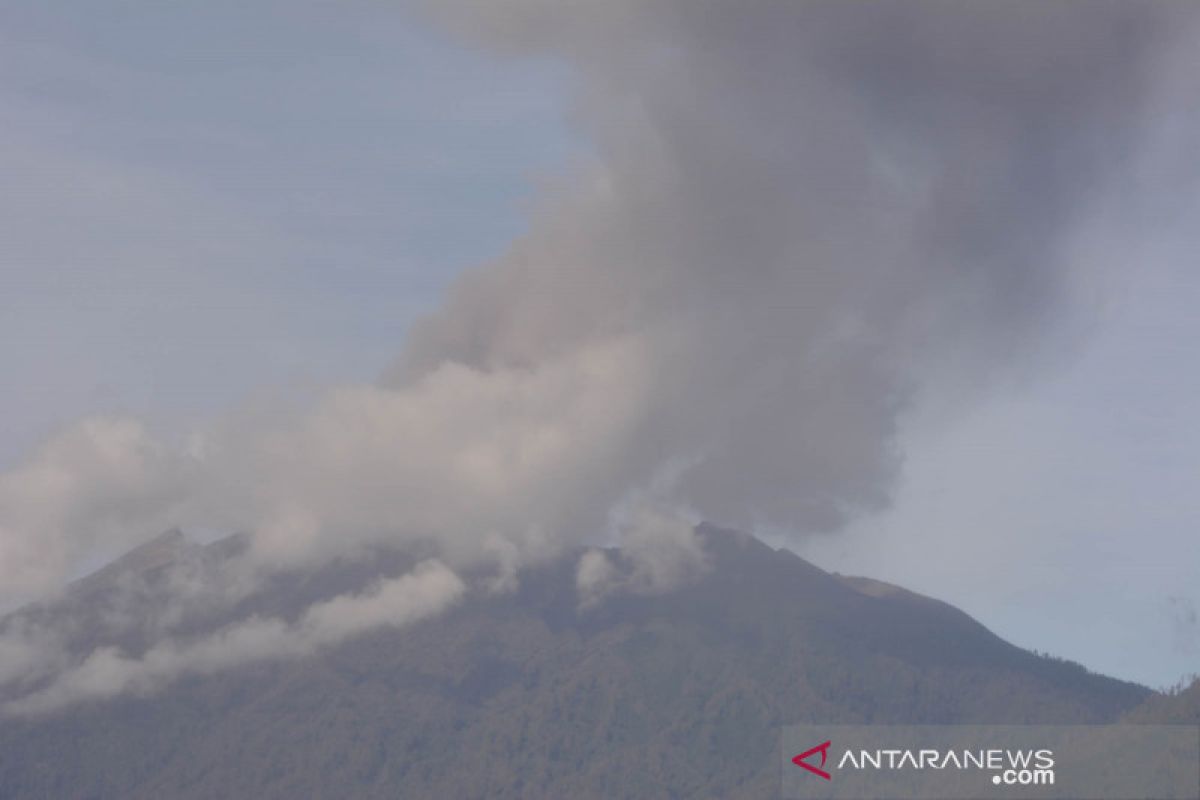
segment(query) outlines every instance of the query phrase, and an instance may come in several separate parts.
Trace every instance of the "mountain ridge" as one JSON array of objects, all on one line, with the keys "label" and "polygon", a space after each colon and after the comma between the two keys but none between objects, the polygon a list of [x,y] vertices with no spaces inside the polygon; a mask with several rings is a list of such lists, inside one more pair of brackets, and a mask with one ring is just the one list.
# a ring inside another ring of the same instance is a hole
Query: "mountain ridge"
[{"label": "mountain ridge", "polygon": [[[789,551],[773,549],[755,538],[703,525],[697,530],[712,565],[704,576],[664,594],[623,593],[590,608],[581,607],[575,581],[580,550],[522,572],[518,586],[506,595],[473,594],[442,615],[401,630],[376,630],[307,658],[262,662],[209,676],[184,678],[152,697],[123,696],[39,718],[0,720],[0,795],[11,797],[367,797],[763,797],[776,792],[779,726],[795,723],[1111,722],[1133,714],[1154,696],[1147,688],[1090,673],[1080,666],[1038,656],[1001,640],[972,618],[949,605],[901,590],[895,593],[826,572]],[[348,562],[271,586],[237,612],[274,613],[373,578],[362,564]],[[412,560],[396,555],[389,565],[372,558],[376,571],[404,572]]]}]

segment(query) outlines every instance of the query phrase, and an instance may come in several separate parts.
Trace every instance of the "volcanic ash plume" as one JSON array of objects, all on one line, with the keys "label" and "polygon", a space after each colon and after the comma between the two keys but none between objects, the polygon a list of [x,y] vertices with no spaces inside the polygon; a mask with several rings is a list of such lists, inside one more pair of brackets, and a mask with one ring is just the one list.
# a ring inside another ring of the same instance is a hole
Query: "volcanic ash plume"
[{"label": "volcanic ash plume", "polygon": [[[487,575],[493,589],[512,585],[523,565],[619,530],[639,530],[634,551],[650,560],[630,586],[639,591],[703,568],[704,558],[670,514],[742,527],[770,525],[800,536],[836,530],[856,513],[885,506],[899,460],[895,438],[899,415],[932,386],[946,391],[987,380],[1042,342],[1095,271],[1069,257],[1070,243],[1103,201],[1142,202],[1129,171],[1139,159],[1161,79],[1159,55],[1196,45],[1189,6],[1151,3],[936,2],[878,3],[694,0],[572,2],[455,0],[433,9],[442,22],[504,55],[562,58],[575,69],[579,91],[572,118],[595,146],[506,255],[461,277],[442,308],[420,322],[380,384],[339,388],[303,412],[230,415],[176,449],[154,440],[136,422],[92,420],[64,434],[0,481],[0,583],[16,594],[41,592],[98,555],[172,523],[251,532],[248,575],[318,563],[380,545],[423,546],[448,569]],[[581,589],[609,591],[611,566],[593,554],[581,568]],[[158,667],[140,667],[126,682],[163,679]],[[155,664],[174,665],[186,646],[172,643]],[[319,625],[293,643],[297,652],[314,648]],[[614,523],[618,511],[652,525]],[[668,531],[666,547],[644,531]]]}]

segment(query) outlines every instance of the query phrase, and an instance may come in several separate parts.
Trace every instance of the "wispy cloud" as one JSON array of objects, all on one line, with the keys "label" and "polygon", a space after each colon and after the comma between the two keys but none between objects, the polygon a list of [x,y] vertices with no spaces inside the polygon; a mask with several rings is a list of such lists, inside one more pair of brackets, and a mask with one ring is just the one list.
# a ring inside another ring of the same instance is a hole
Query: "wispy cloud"
[{"label": "wispy cloud", "polygon": [[298,621],[291,624],[277,618],[250,617],[195,640],[164,639],[140,656],[128,656],[112,646],[95,649],[82,663],[55,676],[48,686],[6,704],[4,712],[17,715],[46,713],[80,701],[101,699],[128,692],[147,694],[184,675],[206,675],[245,664],[287,657],[303,657],[371,629],[403,627],[444,610],[462,597],[465,588],[461,580],[441,563],[433,561],[420,564],[409,574],[375,584],[359,594],[342,595],[310,606]]}]

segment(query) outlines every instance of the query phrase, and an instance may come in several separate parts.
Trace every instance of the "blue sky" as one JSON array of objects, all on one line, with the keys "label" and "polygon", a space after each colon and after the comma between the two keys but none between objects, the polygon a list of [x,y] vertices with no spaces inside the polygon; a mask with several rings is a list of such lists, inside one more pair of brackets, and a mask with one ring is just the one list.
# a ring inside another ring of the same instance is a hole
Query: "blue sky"
[{"label": "blue sky", "polygon": [[[416,314],[435,306],[454,274],[502,252],[523,230],[539,187],[588,148],[568,124],[570,76],[555,63],[492,58],[433,33],[401,9],[374,3],[114,3],[13,4],[0,12],[0,279],[0,367],[4,386],[0,465],[13,465],[50,432],[86,413],[130,412],[172,432],[268,390],[307,392],[325,384],[372,380],[392,360]],[[1099,293],[1085,330],[1028,374],[993,390],[968,409],[908,418],[904,433],[906,466],[893,509],[858,521],[848,532],[814,540],[800,551],[827,568],[876,576],[953,602],[1016,643],[1076,659],[1097,670],[1162,686],[1200,668],[1198,522],[1200,376],[1196,374],[1200,286],[1189,242],[1148,232],[1138,267]]]},{"label": "blue sky", "polygon": [[1163,687],[1200,670],[1200,628],[1197,624],[1200,502],[1194,488],[1200,472],[1200,430],[1194,422],[1200,391],[1194,369],[1200,277],[1186,268],[1186,253],[1159,252],[1110,301],[1088,337],[1022,383],[999,392],[947,424],[915,419],[907,435],[907,464],[894,507],[882,514],[860,520],[846,533],[812,542],[804,554],[828,568],[880,577],[956,603],[1012,642],[1075,659],[1097,670]]}]

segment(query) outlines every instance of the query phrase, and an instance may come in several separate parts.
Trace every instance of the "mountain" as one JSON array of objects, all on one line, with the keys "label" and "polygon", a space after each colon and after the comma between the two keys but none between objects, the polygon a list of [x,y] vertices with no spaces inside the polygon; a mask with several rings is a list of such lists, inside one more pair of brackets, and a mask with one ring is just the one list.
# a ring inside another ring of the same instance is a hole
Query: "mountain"
[{"label": "mountain", "polygon": [[1141,705],[1133,710],[1125,716],[1125,721],[1142,724],[1179,724],[1200,725],[1200,676],[1192,680],[1190,684],[1169,692],[1153,694]]},{"label": "mountain", "polygon": [[[371,631],[311,657],[264,662],[204,677],[188,677],[149,697],[128,696],[76,706],[48,716],[0,720],[0,798],[406,798],[771,797],[777,790],[778,727],[797,722],[1102,722],[1136,713],[1154,699],[1150,690],[1014,647],[954,607],[877,581],[829,574],[786,550],[774,550],[755,538],[703,525],[698,528],[713,567],[702,578],[663,595],[622,594],[582,609],[574,582],[580,551],[522,574],[519,588],[507,594],[473,594],[451,611],[406,629]],[[165,567],[178,557],[198,569],[219,569],[223,555],[240,547],[238,538],[201,548],[173,536],[76,585],[57,606],[21,611],[49,617],[81,613],[78,592],[90,592],[92,609],[115,584],[132,582],[151,597]],[[414,560],[399,554],[381,554],[367,561],[337,563],[315,573],[282,576],[226,614],[297,615],[304,606],[385,574],[401,574]],[[224,616],[199,616],[171,624],[197,631],[222,624]],[[144,647],[154,627],[138,627],[130,648]]]}]

